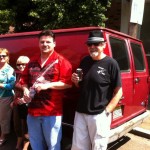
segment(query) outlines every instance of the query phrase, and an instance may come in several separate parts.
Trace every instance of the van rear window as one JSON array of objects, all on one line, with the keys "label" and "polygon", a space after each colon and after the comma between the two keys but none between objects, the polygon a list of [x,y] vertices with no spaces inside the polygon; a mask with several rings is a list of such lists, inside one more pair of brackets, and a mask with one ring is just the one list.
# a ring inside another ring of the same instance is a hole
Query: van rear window
[{"label": "van rear window", "polygon": [[129,71],[129,58],[127,49],[126,42],[123,40],[112,37],[109,37],[110,45],[112,53],[113,58],[118,62],[121,72],[125,72]]},{"label": "van rear window", "polygon": [[131,46],[134,60],[135,70],[141,72],[139,71],[143,71],[145,68],[144,60],[141,46],[140,45],[135,43],[131,43]]}]

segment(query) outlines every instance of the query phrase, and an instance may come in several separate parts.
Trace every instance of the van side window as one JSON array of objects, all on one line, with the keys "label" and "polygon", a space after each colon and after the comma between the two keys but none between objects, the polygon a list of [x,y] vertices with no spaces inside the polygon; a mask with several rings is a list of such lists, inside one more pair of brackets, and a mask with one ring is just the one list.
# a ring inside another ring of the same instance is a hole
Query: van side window
[{"label": "van side window", "polygon": [[131,46],[134,59],[135,70],[138,71],[143,71],[145,68],[144,60],[141,46],[139,44],[131,43]]},{"label": "van side window", "polygon": [[118,62],[120,69],[122,72],[126,72],[129,71],[129,59],[128,55],[127,48],[125,41],[123,40],[112,37],[110,37],[110,44],[112,52],[112,55],[114,59]]}]

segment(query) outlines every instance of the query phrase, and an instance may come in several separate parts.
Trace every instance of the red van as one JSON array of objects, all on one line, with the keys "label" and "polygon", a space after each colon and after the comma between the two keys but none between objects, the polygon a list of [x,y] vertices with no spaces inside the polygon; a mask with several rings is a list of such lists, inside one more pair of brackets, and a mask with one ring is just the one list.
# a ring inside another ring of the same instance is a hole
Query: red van
[{"label": "red van", "polygon": [[[110,138],[109,142],[112,142],[118,139],[138,125],[148,116],[147,108],[149,92],[149,75],[148,66],[143,46],[142,41],[131,37],[128,35],[105,28],[97,27],[86,27],[82,28],[63,29],[53,30],[56,34],[56,50],[60,53],[70,61],[73,67],[73,72],[77,68],[81,60],[84,56],[88,54],[87,48],[85,44],[89,33],[89,31],[97,29],[102,30],[105,38],[107,42],[107,46],[105,50],[105,53],[110,56],[117,60],[121,71],[122,82],[123,86],[123,95],[113,113],[112,120]],[[31,32],[11,34],[1,35],[0,38],[0,47],[8,48],[11,53],[10,56],[10,63],[14,68],[17,59],[19,55],[26,55],[31,58],[33,55],[37,55],[40,51],[38,47],[38,39],[37,35],[39,31]],[[76,87],[72,87],[64,92],[64,106],[63,129],[63,138],[67,137],[71,140],[72,139],[73,123],[76,106],[79,91]]]}]

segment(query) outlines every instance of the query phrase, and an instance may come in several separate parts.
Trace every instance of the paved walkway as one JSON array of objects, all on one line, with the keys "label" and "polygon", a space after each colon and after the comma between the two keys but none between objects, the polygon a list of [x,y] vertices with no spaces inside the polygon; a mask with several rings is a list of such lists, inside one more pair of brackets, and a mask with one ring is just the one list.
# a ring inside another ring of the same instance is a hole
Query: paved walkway
[{"label": "paved walkway", "polygon": [[134,128],[131,132],[137,135],[148,138],[149,140],[150,138],[150,110],[148,110],[149,112],[149,116],[144,120],[142,124],[137,127]]},{"label": "paved walkway", "polygon": [[15,150],[16,140],[16,136],[14,132],[15,131],[12,131],[9,136],[7,142],[5,143],[1,146],[0,145],[0,150]]}]

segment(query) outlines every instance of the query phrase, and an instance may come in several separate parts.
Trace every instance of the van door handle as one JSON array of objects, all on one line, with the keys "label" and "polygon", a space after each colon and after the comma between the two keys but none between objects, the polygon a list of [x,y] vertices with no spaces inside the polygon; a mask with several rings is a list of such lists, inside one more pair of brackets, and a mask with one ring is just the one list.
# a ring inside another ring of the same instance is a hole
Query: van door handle
[{"label": "van door handle", "polygon": [[134,78],[136,79],[134,80],[136,84],[138,84],[140,80],[140,78],[136,77],[138,78]]}]

